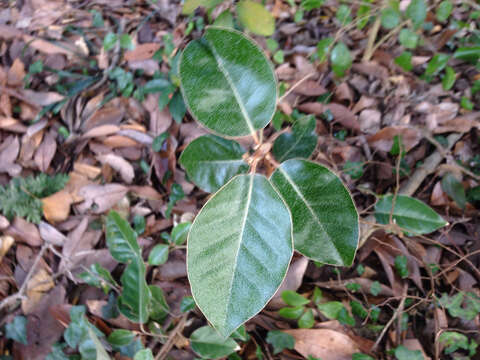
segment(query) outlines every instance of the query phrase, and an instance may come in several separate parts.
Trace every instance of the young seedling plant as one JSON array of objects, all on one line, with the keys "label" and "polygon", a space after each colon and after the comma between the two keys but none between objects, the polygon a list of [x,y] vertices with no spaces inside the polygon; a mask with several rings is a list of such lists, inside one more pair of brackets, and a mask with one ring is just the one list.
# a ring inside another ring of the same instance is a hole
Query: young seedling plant
[{"label": "young seedling plant", "polygon": [[[269,141],[263,141],[263,130],[270,122],[277,106],[277,83],[272,66],[255,42],[238,31],[217,27],[208,27],[201,39],[191,41],[183,52],[179,65],[182,95],[192,116],[213,134],[202,136],[189,143],[180,157],[180,163],[185,169],[189,178],[200,188],[213,194],[197,215],[190,229],[187,242],[187,267],[193,298],[200,309],[215,329],[226,338],[242,324],[262,310],[282,283],[295,250],[313,260],[326,264],[348,266],[352,264],[358,244],[359,229],[357,212],[350,194],[337,175],[324,166],[308,160],[315,148],[316,140],[311,145],[315,127],[314,118],[304,118],[295,123],[291,133],[274,134]],[[252,136],[255,146],[247,151],[232,138]],[[260,169],[266,169],[266,175],[260,173]]]}]

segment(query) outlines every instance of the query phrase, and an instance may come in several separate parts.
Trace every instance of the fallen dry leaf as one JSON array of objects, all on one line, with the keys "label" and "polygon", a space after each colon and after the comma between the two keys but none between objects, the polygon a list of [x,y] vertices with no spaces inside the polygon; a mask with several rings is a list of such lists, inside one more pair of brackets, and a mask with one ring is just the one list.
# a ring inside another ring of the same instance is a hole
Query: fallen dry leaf
[{"label": "fallen dry leaf", "polygon": [[27,285],[26,292],[26,298],[22,300],[22,309],[25,314],[29,314],[35,307],[41,299],[45,294],[47,292],[55,286],[54,282],[49,272],[44,268],[40,267],[35,273],[30,280]]},{"label": "fallen dry leaf", "polygon": [[67,239],[65,235],[64,235],[54,227],[51,225],[43,221],[41,221],[39,225],[39,232],[42,239],[48,243],[52,244],[56,246],[63,246]]},{"label": "fallen dry leaf", "polygon": [[40,145],[35,153],[34,161],[38,168],[42,173],[47,171],[54,156],[57,148],[57,144],[54,133],[49,132],[45,136],[44,140]]},{"label": "fallen dry leaf", "polygon": [[13,237],[8,235],[3,235],[5,236],[0,236],[0,264],[2,261],[3,257],[8,251],[15,241]]},{"label": "fallen dry leaf", "polygon": [[420,141],[422,137],[421,133],[416,129],[411,128],[407,127],[397,127],[393,126],[391,127],[385,127],[383,128],[375,134],[368,138],[368,142],[371,146],[377,150],[388,152],[390,151],[393,145],[395,135],[396,136],[401,136],[402,140],[402,144],[407,152],[417,145]]},{"label": "fallen dry leaf", "polygon": [[68,191],[62,190],[45,198],[41,199],[43,206],[43,212],[46,219],[51,223],[63,221],[67,219],[70,212],[70,206],[73,202],[73,197]]},{"label": "fallen dry leaf", "polygon": [[124,57],[125,61],[138,61],[143,60],[150,59],[154,54],[161,46],[161,44],[157,43],[145,43],[136,46],[135,49],[128,51],[124,54]]},{"label": "fallen dry leaf", "polygon": [[80,204],[76,206],[80,213],[86,213],[88,210],[95,214],[100,214],[106,212],[119,202],[126,194],[128,190],[128,188],[120,184],[110,183],[112,184],[100,185],[87,185],[83,187],[78,191],[78,195],[85,200]]},{"label": "fallen dry leaf", "polygon": [[14,163],[19,155],[20,145],[19,140],[17,136],[10,136],[0,144],[0,173],[4,172],[8,174],[13,177],[19,175],[22,169],[20,165]]},{"label": "fallen dry leaf", "polygon": [[30,223],[23,219],[24,218],[15,217],[13,221],[10,225],[4,232],[4,234],[9,235],[13,237],[18,241],[29,245],[35,247],[42,245],[43,243],[38,230],[35,224]]},{"label": "fallen dry leaf", "polygon": [[344,126],[349,129],[356,130],[360,130],[358,121],[357,116],[352,113],[348,108],[343,105],[334,103],[327,104],[323,104],[318,102],[308,102],[310,103],[305,103],[298,106],[299,110],[310,114],[314,114],[318,116],[322,115],[326,111],[328,110],[332,113],[334,120],[338,122]]},{"label": "fallen dry leaf", "polygon": [[120,173],[121,176],[124,181],[129,184],[133,181],[135,174],[134,169],[130,162],[127,161],[123,158],[111,153],[109,154],[97,156],[97,159],[103,164],[107,164],[115,170]]},{"label": "fallen dry leaf", "polygon": [[282,331],[295,337],[295,344],[294,349],[306,358],[311,356],[325,360],[351,360],[354,353],[360,352],[360,349],[356,342],[354,341],[348,336],[341,332],[329,329],[295,329]]},{"label": "fallen dry leaf", "polygon": [[21,86],[26,75],[24,63],[19,59],[21,58],[16,58],[14,61],[7,74],[7,81],[8,85],[13,86]]}]

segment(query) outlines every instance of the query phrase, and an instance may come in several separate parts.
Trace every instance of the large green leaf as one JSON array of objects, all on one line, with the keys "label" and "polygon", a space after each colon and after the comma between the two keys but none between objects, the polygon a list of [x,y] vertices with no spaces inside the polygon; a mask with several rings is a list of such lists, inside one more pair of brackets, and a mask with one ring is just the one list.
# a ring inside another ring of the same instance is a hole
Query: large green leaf
[{"label": "large green leaf", "polygon": [[248,166],[242,158],[245,151],[236,141],[229,140],[213,135],[206,135],[198,138],[191,142],[185,149],[180,157],[179,162],[185,169],[190,179],[199,187],[203,190],[209,192],[215,192],[234,176],[240,173],[244,173],[248,171]]},{"label": "large green leaf", "polygon": [[291,229],[291,217],[285,204],[267,179],[261,175],[237,175],[214,195],[204,206],[193,223],[187,241],[187,269],[193,296],[199,308],[215,328],[225,337],[231,334],[236,328],[259,312],[274,294],[280,285],[284,277],[293,252]]},{"label": "large green leaf", "polygon": [[308,158],[313,152],[317,144],[317,136],[315,132],[316,122],[314,116],[306,116],[297,120],[292,127],[292,133],[285,133],[281,135],[275,140],[272,151],[276,159],[280,162],[297,157]]},{"label": "large green leaf", "polygon": [[187,15],[189,15],[193,13],[197,8],[201,6],[206,8],[208,10],[214,7],[224,1],[225,0],[186,0],[183,5],[182,12],[182,14]]},{"label": "large green leaf", "polygon": [[[405,230],[414,234],[428,234],[448,224],[443,218],[427,205],[421,201],[411,197],[402,195],[398,195],[396,198],[392,217],[396,224]],[[381,224],[389,224],[390,213],[392,209],[393,195],[386,195],[379,199],[375,207],[375,213],[376,221]]]},{"label": "large green leaf", "polygon": [[227,136],[245,136],[263,128],[269,123],[275,111],[277,90],[275,77],[272,67],[263,53],[253,41],[237,31],[229,29],[214,27],[208,27],[203,38],[190,42],[183,52],[180,62],[180,75],[182,92],[186,103],[192,115],[196,120],[209,129],[219,134]]},{"label": "large green leaf", "polygon": [[224,339],[216,330],[209,326],[204,326],[199,328],[192,333],[190,339],[192,350],[194,350],[200,357],[208,359],[216,359],[228,356],[238,348],[238,344],[231,338]]},{"label": "large green leaf", "polygon": [[271,13],[261,4],[251,0],[241,0],[237,5],[237,11],[239,19],[241,22],[247,29],[256,34],[265,36],[269,36],[273,34],[275,30],[275,19]]},{"label": "large green leaf", "polygon": [[358,214],[352,199],[348,191],[337,176],[325,167],[313,162],[305,160],[292,159],[283,163],[271,176],[271,182],[286,202],[292,214],[295,249],[309,258],[324,263],[335,265],[351,265],[357,248],[359,235]]}]

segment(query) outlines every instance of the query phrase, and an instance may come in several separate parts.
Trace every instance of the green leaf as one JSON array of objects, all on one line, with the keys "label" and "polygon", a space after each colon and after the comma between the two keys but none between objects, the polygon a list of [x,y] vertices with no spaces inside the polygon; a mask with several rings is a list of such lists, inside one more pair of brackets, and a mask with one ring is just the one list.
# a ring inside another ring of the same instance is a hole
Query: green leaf
[{"label": "green leaf", "polygon": [[118,40],[118,36],[116,34],[109,32],[111,33],[107,33],[105,37],[103,42],[103,46],[106,51],[112,50],[115,46],[115,45]]},{"label": "green leaf", "polygon": [[425,74],[427,76],[439,74],[438,73],[445,68],[450,57],[449,55],[440,53],[435,55],[434,56],[429,62],[426,69]]},{"label": "green leaf", "polygon": [[328,37],[319,41],[317,45],[317,56],[320,62],[321,63],[327,60],[330,48],[334,41],[334,39],[330,37]]},{"label": "green leaf", "polygon": [[415,350],[415,351],[407,349],[405,346],[401,345],[395,349],[395,353],[394,353],[397,360],[424,360],[424,358],[421,351],[419,350]]},{"label": "green leaf", "polygon": [[148,262],[151,265],[157,266],[166,263],[168,259],[169,246],[165,244],[157,244],[151,251],[149,255]]},{"label": "green leaf", "polygon": [[344,173],[349,175],[352,179],[360,179],[363,175],[364,171],[363,169],[364,163],[362,162],[352,162],[348,160],[344,163],[343,170]]},{"label": "green leaf", "polygon": [[204,326],[199,328],[192,333],[190,337],[191,349],[201,357],[207,359],[216,359],[225,357],[237,350],[238,345],[232,338],[222,338],[222,336],[210,326]]},{"label": "green leaf", "polygon": [[411,62],[412,56],[412,54],[410,52],[406,51],[400,55],[397,57],[396,57],[394,61],[396,65],[400,66],[403,70],[407,71],[407,72],[412,70],[413,66]]},{"label": "green leaf", "polygon": [[[451,354],[459,349],[468,350],[470,349],[468,336],[457,332],[450,331],[442,332],[438,339],[439,342],[443,345],[445,354]],[[469,355],[474,355],[473,353]]]},{"label": "green leaf", "polygon": [[295,340],[293,336],[278,330],[273,330],[268,332],[266,342],[272,345],[274,349],[274,354],[277,354],[281,352],[285,349],[293,349],[295,345]]},{"label": "green leaf", "polygon": [[99,264],[95,263],[90,266],[89,272],[83,272],[78,275],[79,279],[80,278],[88,284],[102,289],[106,295],[112,289],[112,285],[117,285],[116,281],[113,278],[108,270],[104,268]]},{"label": "green leaf", "polygon": [[243,0],[238,3],[236,8],[238,17],[241,23],[250,31],[255,34],[265,36],[269,36],[273,34],[275,30],[275,20],[273,16],[264,6],[259,3],[249,0]]},{"label": "green leaf", "polygon": [[308,158],[312,154],[316,147],[317,143],[317,136],[315,132],[316,122],[315,118],[312,116],[304,116],[299,119],[293,124],[291,133],[283,133],[275,140],[272,151],[277,161],[282,162],[286,160],[298,157],[303,158]]},{"label": "green leaf", "polygon": [[150,80],[143,87],[144,94],[156,93],[161,92],[165,90],[171,85],[170,81],[164,78],[158,78]]},{"label": "green leaf", "polygon": [[283,201],[266,178],[261,175],[237,175],[216,193],[202,208],[191,227],[187,244],[187,268],[193,296],[199,308],[214,327],[225,337],[232,333],[236,328],[259,312],[274,294],[282,282],[292,255],[291,221],[289,212]]},{"label": "green leaf", "polygon": [[195,302],[192,296],[186,296],[182,298],[180,305],[180,309],[182,313],[184,313],[193,310],[195,307]]},{"label": "green leaf", "polygon": [[305,310],[303,306],[300,306],[296,307],[287,307],[281,308],[278,312],[279,315],[285,318],[290,319],[297,319],[303,314],[304,310]]},{"label": "green leaf", "polygon": [[322,303],[317,305],[318,308],[321,313],[329,319],[334,320],[338,318],[340,312],[344,307],[344,306],[341,302],[337,301],[332,301],[330,302]]},{"label": "green leaf", "polygon": [[462,183],[451,173],[447,173],[443,178],[441,182],[442,188],[448,196],[454,200],[461,209],[465,208],[467,201],[466,194]]},{"label": "green leaf", "polygon": [[178,224],[173,228],[173,229],[171,233],[171,242],[176,245],[180,245],[184,244],[187,239],[187,236],[191,226],[191,222],[186,222]]},{"label": "green leaf", "polygon": [[186,106],[181,94],[179,91],[176,91],[173,96],[170,102],[169,103],[169,110],[173,118],[177,123],[181,123],[182,120],[186,113]]},{"label": "green leaf", "polygon": [[473,320],[480,312],[480,299],[477,295],[472,292],[459,292],[455,295],[451,297],[444,293],[442,297],[439,301],[440,305],[446,308],[451,316],[460,318],[469,321]]},{"label": "green leaf", "polygon": [[147,322],[149,315],[149,309],[151,298],[151,294],[145,279],[146,271],[142,258],[135,258],[125,269],[121,277],[123,288],[122,294],[118,298],[118,308],[120,312],[130,320],[134,322],[141,323]]},{"label": "green leaf", "polygon": [[225,0],[185,0],[184,5],[183,3],[182,14],[185,15],[191,15],[200,6],[205,8],[209,10],[214,7],[223,2]]},{"label": "green leaf", "polygon": [[151,349],[142,349],[135,354],[134,359],[135,360],[154,360],[154,358]]},{"label": "green leaf", "polygon": [[376,281],[373,281],[370,287],[370,293],[375,296],[376,296],[381,292],[382,288],[380,282]]},{"label": "green leaf", "polygon": [[462,96],[461,99],[461,107],[467,110],[472,111],[474,107],[474,105],[468,97],[464,96]]},{"label": "green leaf", "polygon": [[457,49],[453,55],[454,58],[463,60],[475,63],[480,59],[480,46],[475,46],[473,47],[461,47]]},{"label": "green leaf", "polygon": [[338,7],[338,8],[335,15],[337,19],[342,25],[346,25],[352,22],[351,11],[350,7],[344,4],[343,4]]},{"label": "green leaf", "polygon": [[452,67],[448,66],[446,66],[445,70],[445,74],[442,78],[442,86],[445,91],[446,91],[450,90],[453,86],[456,80],[456,74]]},{"label": "green leaf", "polygon": [[232,333],[231,338],[236,339],[243,341],[247,341],[249,340],[249,336],[246,330],[245,325],[241,325],[240,327],[235,330],[236,331]]},{"label": "green leaf", "polygon": [[109,343],[115,346],[122,346],[130,344],[134,339],[135,335],[134,333],[128,330],[122,329],[118,329],[116,330],[115,330],[109,335],[107,339]]},{"label": "green leaf", "polygon": [[225,10],[216,18],[213,24],[215,26],[227,28],[234,29],[234,21],[232,13],[228,10]]},{"label": "green leaf", "polygon": [[409,274],[407,257],[404,255],[400,255],[395,257],[395,261],[394,262],[395,268],[400,277],[403,279],[407,278]]},{"label": "green leaf", "polygon": [[112,256],[116,260],[122,263],[127,263],[140,257],[141,259],[141,250],[136,239],[136,234],[130,226],[128,222],[115,211],[110,211],[106,220],[106,235],[107,245]]},{"label": "green leaf", "polygon": [[249,167],[242,157],[245,151],[237,142],[219,137],[214,135],[204,135],[190,142],[181,155],[179,161],[182,166],[186,171],[188,176],[198,187],[207,192],[215,192],[226,183],[234,176],[240,173],[246,173]]},{"label": "green leaf", "polygon": [[405,28],[400,31],[399,36],[399,41],[401,45],[408,49],[414,49],[416,48],[418,43],[419,37],[416,33],[409,29]]},{"label": "green leaf", "polygon": [[[110,360],[110,358],[108,354],[99,339],[97,335],[92,329],[90,326],[88,329],[88,333],[94,345],[96,352],[95,360]],[[82,345],[84,344],[81,344],[79,349],[82,354]]]},{"label": "green leaf", "polygon": [[190,42],[183,52],[180,62],[180,70],[181,86],[185,101],[193,117],[207,128],[222,135],[231,136],[239,136],[248,135],[266,126],[270,121],[275,111],[277,89],[276,80],[271,66],[265,55],[253,41],[237,31],[222,28],[208,27],[202,39]]},{"label": "green leaf", "polygon": [[[395,203],[395,207],[393,213],[393,218],[395,222],[400,228],[404,229],[408,232],[415,234],[428,234],[448,224],[446,221],[427,205],[421,201],[411,197],[403,195],[397,195]],[[388,224],[390,214],[392,207],[393,195],[387,195],[380,198],[375,207],[375,213],[376,221],[381,224]]]},{"label": "green leaf", "polygon": [[368,23],[370,19],[370,15],[371,9],[370,5],[368,3],[358,7],[357,14],[357,28],[360,30],[364,28]]},{"label": "green leaf", "polygon": [[312,328],[315,322],[314,317],[314,315],[312,309],[308,309],[300,318],[298,321],[298,324],[299,328]]},{"label": "green leaf", "polygon": [[375,360],[375,359],[368,355],[360,353],[356,353],[352,355],[352,360]]},{"label": "green leaf", "polygon": [[406,10],[405,14],[412,22],[415,28],[417,28],[421,26],[426,18],[427,12],[427,4],[425,0],[412,0],[408,6]]},{"label": "green leaf", "polygon": [[350,68],[352,64],[352,58],[350,52],[348,48],[344,43],[341,42],[334,46],[330,56],[330,60],[332,64],[332,69],[336,76],[340,77],[344,76],[346,70]]},{"label": "green leaf", "polygon": [[129,34],[122,34],[120,37],[120,45],[122,49],[131,50],[133,50],[134,49],[134,45],[131,38]]},{"label": "green leaf", "polygon": [[169,133],[167,132],[163,132],[163,133],[155,137],[152,143],[152,150],[155,152],[160,152],[166,140],[169,136]]},{"label": "green leaf", "polygon": [[23,316],[18,315],[14,317],[13,321],[5,325],[5,335],[7,339],[11,339],[15,341],[23,344],[28,346],[27,337],[27,331],[26,327],[27,323],[27,318]]},{"label": "green leaf", "polygon": [[362,305],[362,304],[356,301],[350,301],[350,305],[353,314],[363,319],[367,318],[368,314],[368,313]]},{"label": "green leaf", "polygon": [[324,4],[325,0],[302,0],[301,5],[302,8],[306,11],[311,11],[311,10],[319,8]]},{"label": "green leaf", "polygon": [[149,289],[151,294],[150,314],[150,318],[154,320],[160,321],[165,318],[169,311],[169,306],[166,300],[163,290],[158,286],[153,285],[149,285]]},{"label": "green leaf", "polygon": [[439,22],[445,22],[448,18],[452,12],[453,8],[453,3],[449,0],[445,0],[440,3],[437,8],[436,13],[436,17]]},{"label": "green leaf", "polygon": [[324,166],[305,160],[292,159],[285,162],[272,174],[271,181],[288,205],[292,214],[295,249],[304,255],[316,261],[334,265],[351,265],[357,248],[359,232],[358,226],[358,214],[350,194],[338,177]]},{"label": "green leaf", "polygon": [[345,307],[342,307],[339,312],[337,318],[337,319],[341,324],[345,325],[354,326],[355,324],[355,320],[349,313]]},{"label": "green leaf", "polygon": [[134,322],[145,323],[148,319],[148,309],[150,302],[151,294],[149,290],[145,279],[146,269],[141,254],[141,250],[136,240],[136,234],[130,226],[127,221],[114,211],[112,211],[107,215],[106,226],[106,233],[107,245],[113,258],[120,262],[128,264],[121,277],[123,288],[122,294],[118,299],[118,307],[121,313]]},{"label": "green leaf", "polygon": [[308,304],[310,301],[303,296],[291,290],[286,290],[282,292],[281,297],[282,299],[287,305],[296,307],[298,306],[302,306]]},{"label": "green leaf", "polygon": [[382,11],[381,14],[381,26],[387,29],[392,29],[394,28],[400,23],[401,17],[400,11],[396,8],[392,7],[388,7]]}]

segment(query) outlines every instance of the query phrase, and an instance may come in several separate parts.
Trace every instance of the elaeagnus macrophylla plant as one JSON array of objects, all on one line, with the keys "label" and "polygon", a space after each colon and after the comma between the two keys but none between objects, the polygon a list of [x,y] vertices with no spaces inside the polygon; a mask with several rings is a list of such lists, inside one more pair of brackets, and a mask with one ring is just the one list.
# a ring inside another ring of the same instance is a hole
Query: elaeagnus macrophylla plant
[{"label": "elaeagnus macrophylla plant", "polygon": [[[255,42],[238,31],[216,27],[209,27],[202,38],[190,42],[183,52],[179,66],[182,93],[191,115],[213,134],[200,137],[188,144],[180,158],[180,163],[185,169],[189,178],[200,188],[213,194],[195,218],[188,235],[187,252],[188,275],[193,296],[199,308],[214,327],[225,337],[229,336],[236,328],[259,312],[272,297],[284,279],[294,250],[318,262],[340,266],[351,266],[357,248],[359,231],[357,211],[349,193],[337,175],[325,167],[307,159],[315,150],[315,119],[310,117],[301,118],[293,125],[291,133],[274,134],[268,141],[263,141],[263,130],[270,122],[277,106],[277,83],[271,64]],[[251,135],[256,145],[247,151],[232,138]],[[260,173],[259,169],[266,169],[266,175]]]}]

